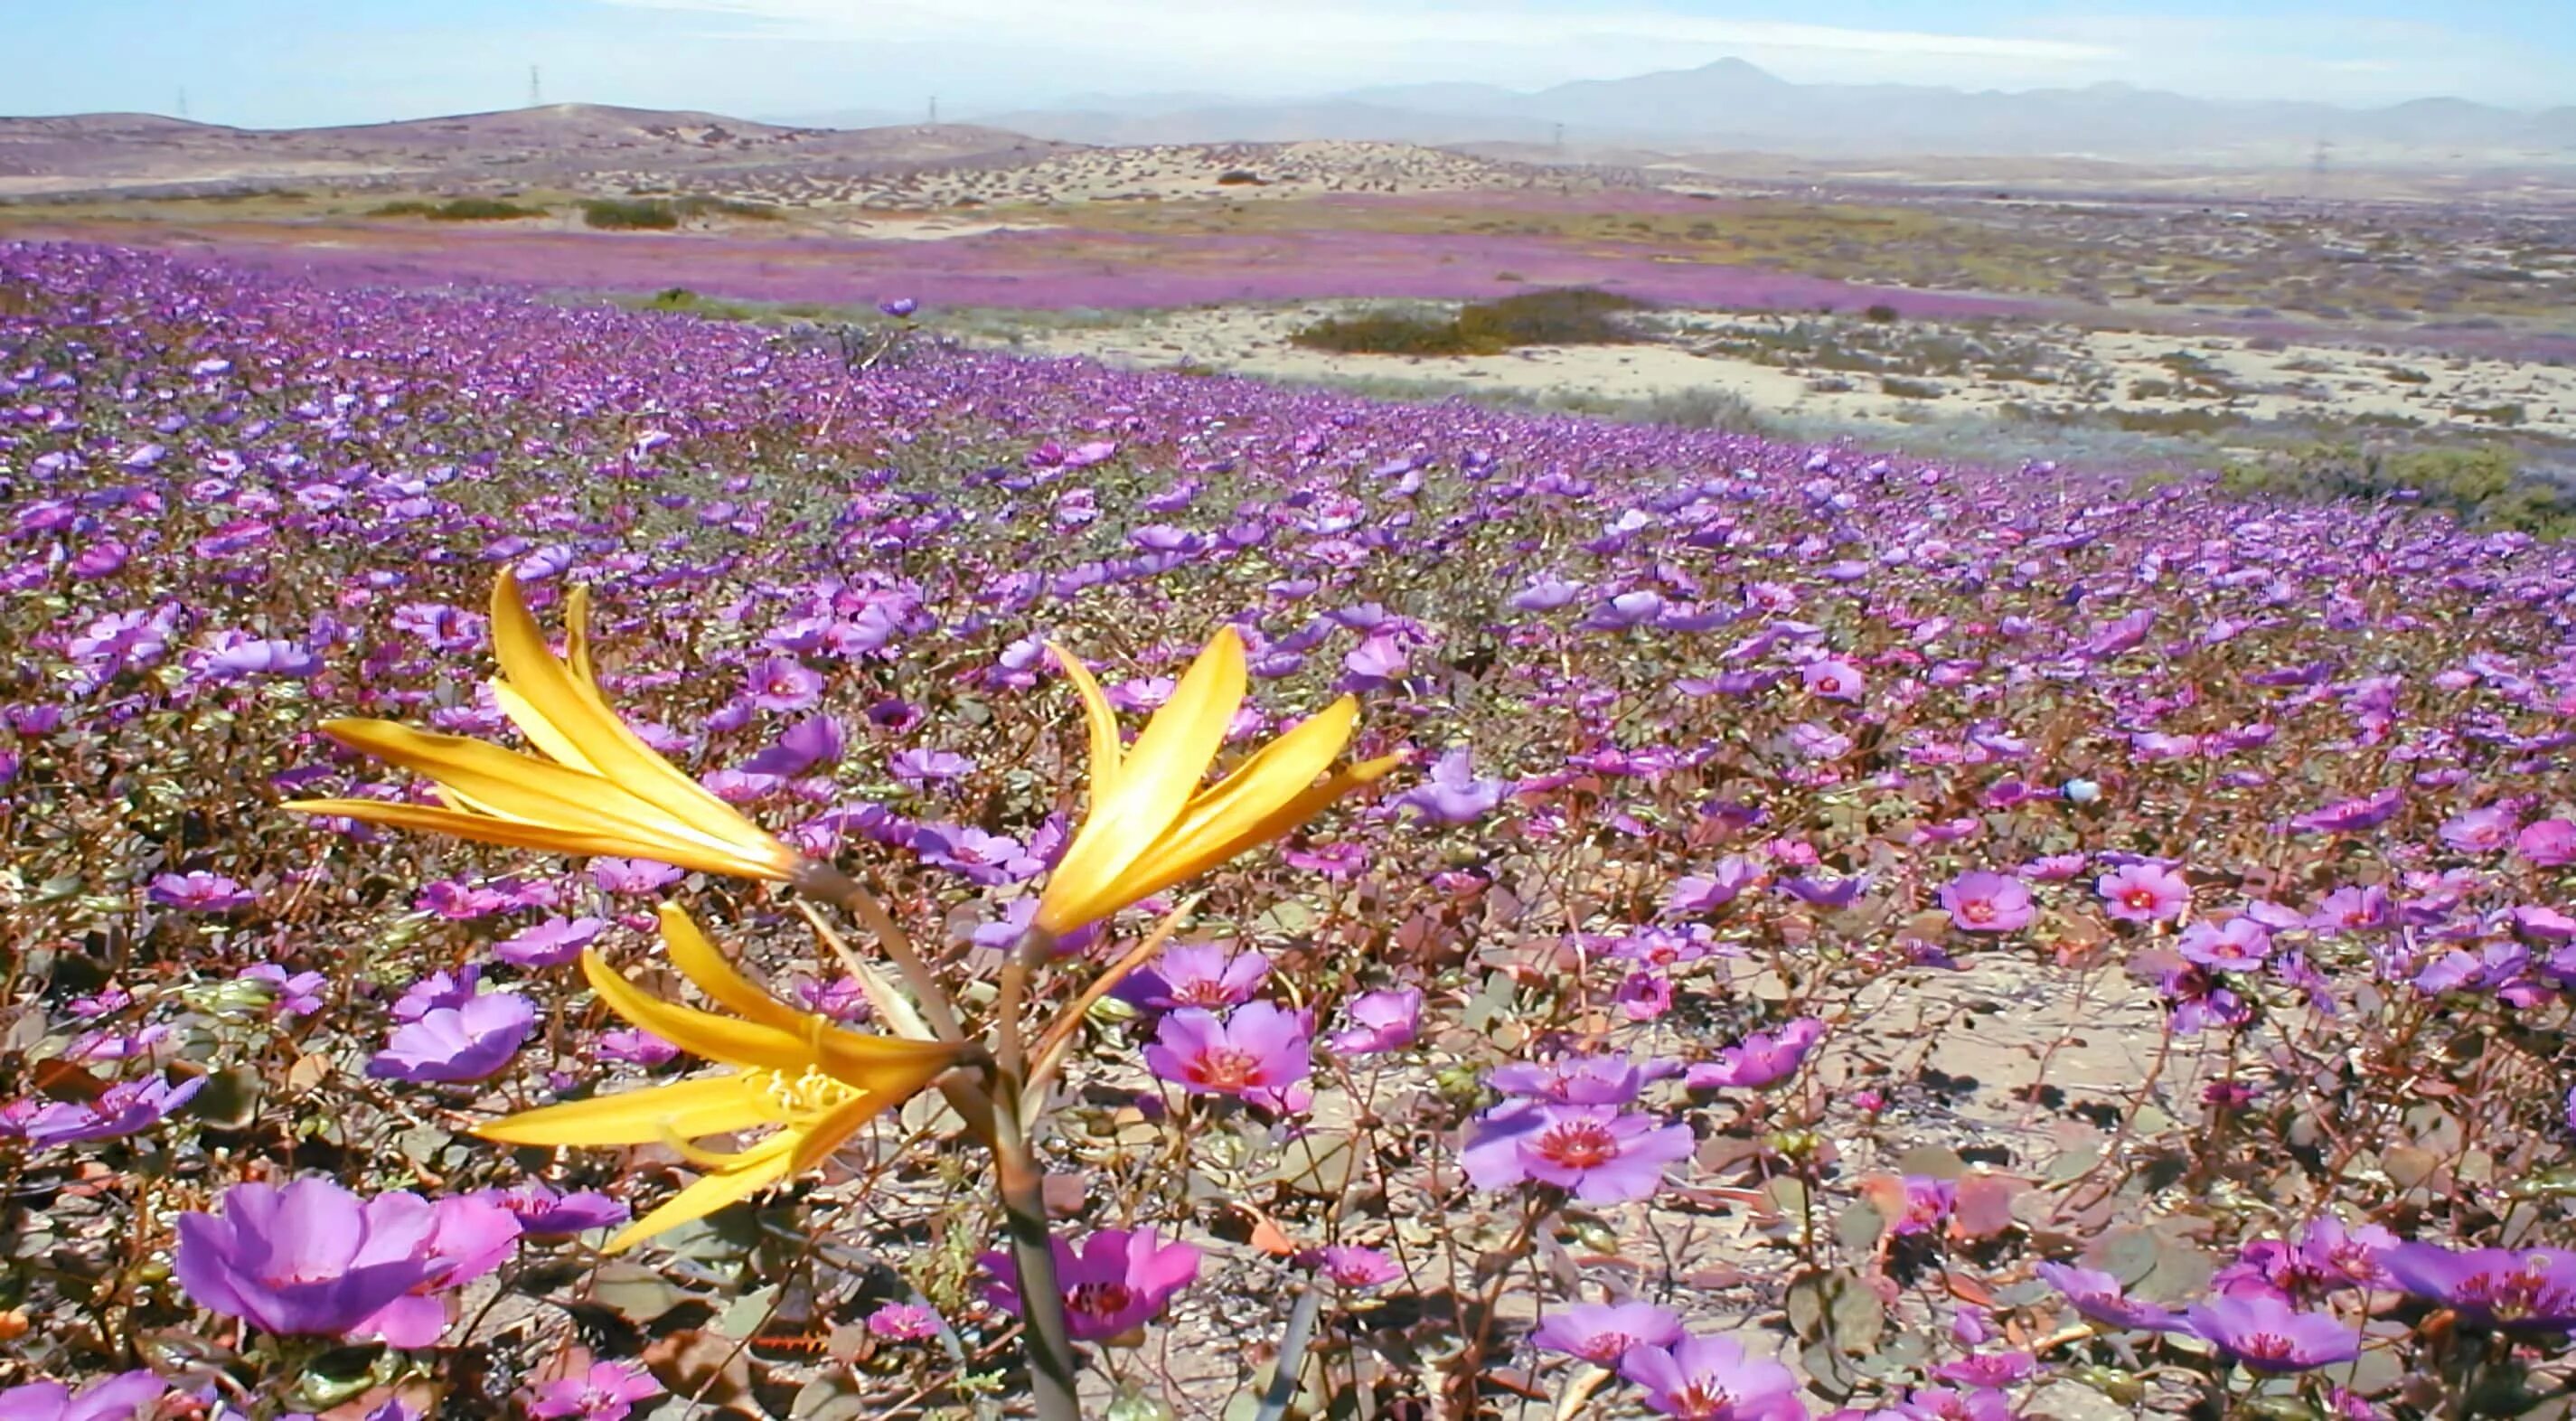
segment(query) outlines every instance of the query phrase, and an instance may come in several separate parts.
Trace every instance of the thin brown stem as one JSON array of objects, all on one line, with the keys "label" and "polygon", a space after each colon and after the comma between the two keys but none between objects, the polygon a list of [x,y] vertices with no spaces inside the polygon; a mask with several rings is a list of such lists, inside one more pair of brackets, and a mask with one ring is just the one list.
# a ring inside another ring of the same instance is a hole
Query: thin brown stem
[{"label": "thin brown stem", "polygon": [[856,881],[830,865],[806,859],[791,883],[797,890],[834,903],[853,913],[879,942],[917,998],[928,1024],[945,1041],[963,1041],[964,1033],[951,1001],[908,937],[874,895]]}]

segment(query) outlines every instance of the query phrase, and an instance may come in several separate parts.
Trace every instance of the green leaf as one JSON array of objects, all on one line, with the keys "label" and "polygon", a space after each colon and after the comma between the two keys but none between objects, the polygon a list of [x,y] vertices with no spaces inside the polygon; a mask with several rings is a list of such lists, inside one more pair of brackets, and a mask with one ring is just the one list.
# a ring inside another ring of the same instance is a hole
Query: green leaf
[{"label": "green leaf", "polygon": [[613,1310],[638,1325],[651,1323],[691,1296],[650,1268],[634,1262],[614,1261],[603,1264],[594,1275],[590,1299]]}]

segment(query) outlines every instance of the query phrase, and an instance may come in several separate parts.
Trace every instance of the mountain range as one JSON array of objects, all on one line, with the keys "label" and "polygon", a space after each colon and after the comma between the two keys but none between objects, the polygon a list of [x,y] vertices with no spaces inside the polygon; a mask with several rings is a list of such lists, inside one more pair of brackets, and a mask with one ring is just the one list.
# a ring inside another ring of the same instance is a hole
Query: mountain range
[{"label": "mountain range", "polygon": [[[2487,163],[2576,165],[2576,105],[2531,112],[2442,97],[2362,110],[2312,102],[2209,100],[2115,83],[2011,92],[1884,84],[1793,84],[1742,60],[1726,59],[1697,68],[1564,84],[1530,93],[1477,83],[1425,83],[1366,88],[1305,100],[1246,102],[1213,95],[1092,96],[1046,107],[974,115],[983,125],[1055,140],[1095,144],[1288,141],[1316,138],[1371,139],[1445,145],[1483,142],[1674,149],[1732,149],[1833,157],[1948,155],[2081,157],[2220,165],[2307,163],[2322,144],[2346,161],[2404,164]],[[801,116],[801,123],[833,122],[827,114]]]}]

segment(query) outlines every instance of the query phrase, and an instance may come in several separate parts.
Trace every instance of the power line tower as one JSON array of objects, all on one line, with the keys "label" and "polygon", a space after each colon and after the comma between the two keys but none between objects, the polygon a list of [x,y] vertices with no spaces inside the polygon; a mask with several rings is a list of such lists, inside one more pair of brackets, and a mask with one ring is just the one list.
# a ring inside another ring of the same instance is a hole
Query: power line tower
[{"label": "power line tower", "polygon": [[1565,126],[1562,122],[1558,122],[1553,125],[1553,148],[1561,154],[1564,147],[1565,133]]},{"label": "power line tower", "polygon": [[2333,144],[2328,140],[2320,138],[2315,146],[2310,167],[2312,197],[2324,197],[2326,190]]},{"label": "power line tower", "polygon": [[182,86],[177,89],[176,102],[176,116],[182,120],[187,120],[189,116],[189,109],[186,88]]},{"label": "power line tower", "polygon": [[543,106],[540,68],[534,64],[529,67],[527,104],[530,109]]},{"label": "power line tower", "polygon": [[927,124],[934,127],[939,123],[938,102],[936,95],[932,95],[928,98],[927,109]]}]

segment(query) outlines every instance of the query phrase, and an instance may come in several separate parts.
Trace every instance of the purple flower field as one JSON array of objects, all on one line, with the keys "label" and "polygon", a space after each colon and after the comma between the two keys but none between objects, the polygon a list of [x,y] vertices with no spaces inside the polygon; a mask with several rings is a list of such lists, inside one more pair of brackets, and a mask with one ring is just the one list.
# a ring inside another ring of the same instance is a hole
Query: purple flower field
[{"label": "purple flower field", "polygon": [[[2495,1417],[2556,1414],[2576,1387],[2576,1053],[2565,1041],[2576,977],[2576,553],[2399,509],[2229,502],[2204,483],[1925,464],[1706,433],[1418,406],[905,345],[876,363],[755,327],[481,294],[343,285],[102,246],[0,245],[0,820],[8,982],[0,1057],[0,1416],[337,1418],[1018,1415],[1156,1417]],[[930,269],[850,277],[854,298],[954,297]]]},{"label": "purple flower field", "polygon": [[[869,305],[892,299],[1036,310],[1123,309],[1334,298],[1485,299],[1537,286],[1595,285],[1654,302],[1700,308],[1858,311],[1875,303],[1926,319],[2011,314],[2033,309],[2031,301],[1855,284],[1757,267],[1673,261],[1656,245],[1483,236],[1468,238],[1332,229],[1238,236],[1113,234],[1072,230],[1006,231],[936,241],[634,234],[465,230],[429,233],[369,225],[205,224],[171,236],[172,244],[274,273],[335,283],[523,285],[543,289],[646,293],[676,285],[728,300]],[[151,239],[131,228],[115,228],[116,240]]]}]

